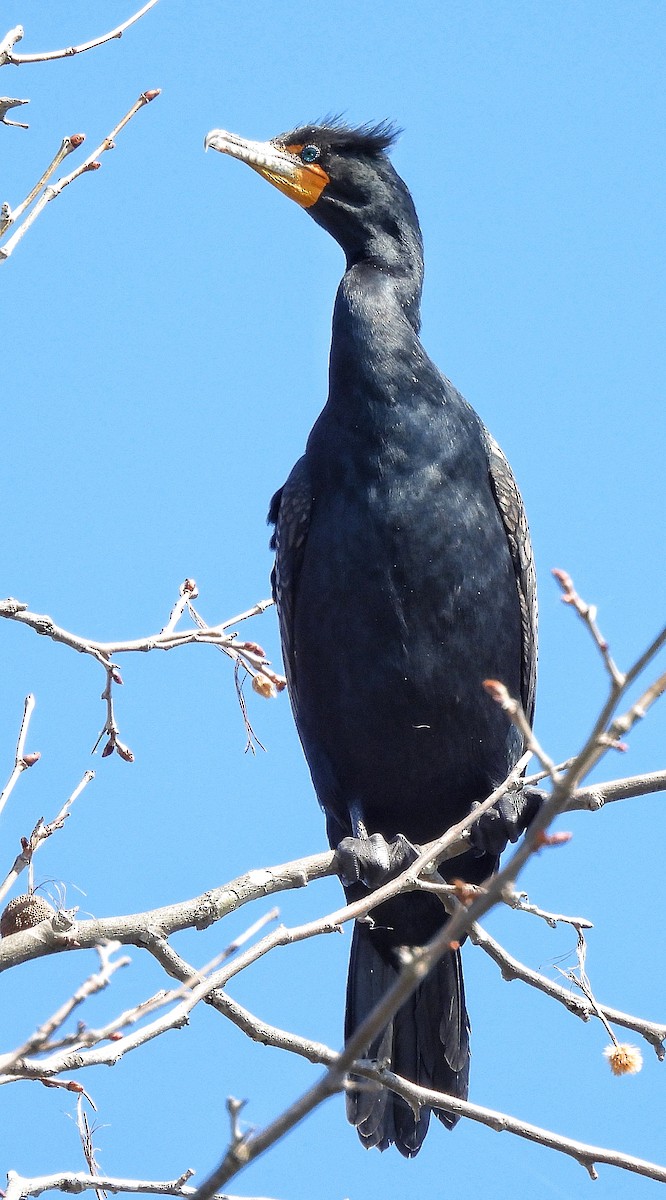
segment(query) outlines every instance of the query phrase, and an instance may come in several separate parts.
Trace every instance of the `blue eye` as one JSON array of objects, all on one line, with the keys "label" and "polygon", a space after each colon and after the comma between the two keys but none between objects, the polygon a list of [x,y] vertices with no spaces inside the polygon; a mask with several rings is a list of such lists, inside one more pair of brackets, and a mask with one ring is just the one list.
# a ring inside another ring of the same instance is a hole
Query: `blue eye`
[{"label": "blue eye", "polygon": [[305,145],[300,153],[301,160],[306,163],[312,163],[319,159],[321,152],[317,146],[313,145]]}]

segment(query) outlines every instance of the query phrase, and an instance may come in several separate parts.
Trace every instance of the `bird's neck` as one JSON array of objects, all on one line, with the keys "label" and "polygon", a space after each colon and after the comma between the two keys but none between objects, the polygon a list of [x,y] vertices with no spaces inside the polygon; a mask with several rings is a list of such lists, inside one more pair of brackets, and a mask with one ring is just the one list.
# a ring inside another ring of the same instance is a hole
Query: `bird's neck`
[{"label": "bird's neck", "polygon": [[412,271],[405,268],[404,259],[398,268],[365,257],[349,266],[339,286],[334,310],[331,349],[329,403],[354,410],[362,398],[392,399],[402,392],[403,372],[413,370],[414,355],[423,353],[419,339],[422,268]]},{"label": "bird's neck", "polygon": [[376,224],[371,222],[357,245],[347,250],[347,269],[339,291],[351,298],[357,293],[368,289],[375,290],[378,278],[385,281],[386,287],[417,334],[420,329],[420,310],[424,271],[422,238],[418,224],[413,225],[397,220],[390,220],[390,231],[385,220]]}]

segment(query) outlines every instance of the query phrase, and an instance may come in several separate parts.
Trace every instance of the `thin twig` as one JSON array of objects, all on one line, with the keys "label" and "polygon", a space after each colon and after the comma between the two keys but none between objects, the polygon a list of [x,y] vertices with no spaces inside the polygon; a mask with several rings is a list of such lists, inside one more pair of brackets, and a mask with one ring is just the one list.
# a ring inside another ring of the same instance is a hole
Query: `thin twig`
[{"label": "thin twig", "polygon": [[484,951],[499,967],[503,978],[508,982],[519,980],[562,1004],[571,1013],[586,1022],[592,1016],[598,1016],[604,1023],[608,1022],[630,1030],[642,1036],[654,1049],[660,1062],[666,1058],[666,1023],[658,1023],[639,1018],[608,1006],[590,1002],[589,997],[583,998],[576,995],[566,988],[517,960],[503,947],[479,923],[474,923],[470,930],[470,942]]},{"label": "thin twig", "polygon": [[[115,139],[131,118],[143,107],[159,95],[159,89],[144,92],[113,129],[84,161],[68,175],[61,177],[56,183],[47,185],[31,210],[0,249],[0,261],[5,261],[10,257],[17,245],[48,203],[54,199],[72,182],[88,171],[95,170],[101,165],[98,160],[99,156],[115,146]],[[77,139],[72,138],[63,140],[59,154],[69,140],[68,154],[74,147],[72,143]],[[11,222],[5,219],[4,229]],[[80,139],[78,145],[83,140],[81,135],[75,135]],[[37,195],[33,188],[32,196]]]},{"label": "thin twig", "polygon": [[572,578],[566,571],[559,569],[553,569],[552,574],[558,583],[563,593],[561,598],[564,603],[572,606],[588,629],[601,655],[608,674],[613,685],[617,687],[623,687],[625,680],[625,676],[618,668],[610,654],[608,643],[596,623],[597,609],[595,605],[590,605],[581,598],[575,589]]},{"label": "thin twig", "polygon": [[[546,831],[555,817],[565,810],[578,783],[609,749],[609,739],[599,737],[608,722],[599,717],[591,734],[563,776],[535,739],[520,705],[499,681],[491,680],[484,685],[505,710],[550,774],[554,789],[534,819],[525,837],[503,868],[487,883],[484,891],[473,898],[467,907],[460,902],[442,930],[425,945],[414,950],[392,985],[354,1032],[334,1065],[321,1080],[267,1126],[248,1137],[240,1147],[230,1145],[220,1163],[199,1190],[197,1200],[206,1200],[247,1164],[262,1154],[329,1096],[343,1087],[354,1062],[382,1031],[440,958],[458,946],[475,922],[495,905],[508,885],[512,885],[528,860],[543,846],[552,842]],[[402,889],[418,885],[413,873],[427,865],[418,861],[399,878]],[[622,687],[612,684],[609,710],[611,714],[629,683],[632,672],[628,672]],[[372,894],[386,899],[390,892],[389,884]],[[639,661],[646,664],[650,656],[644,654]],[[591,1160],[588,1166],[592,1174],[595,1168]],[[659,642],[657,638],[653,644],[655,654]]]},{"label": "thin twig", "polygon": [[[51,1034],[60,1027],[71,1011],[89,996],[107,985],[113,972],[130,961],[127,957],[114,961],[110,958],[118,950],[118,942],[101,949],[102,971],[89,978],[67,1002],[19,1049],[0,1058],[0,1086],[21,1080],[44,1080],[66,1072],[79,1071],[88,1066],[115,1065],[124,1055],[169,1031],[184,1026],[191,1010],[228,978],[230,971],[222,972],[218,968],[278,915],[278,909],[273,909],[261,917],[227,946],[212,962],[201,968],[188,968],[187,972],[171,969],[175,953],[166,941],[153,938],[149,946],[159,963],[180,981],[176,989],[163,991],[121,1013],[100,1029],[91,1029],[82,1025],[56,1045],[50,1042]],[[172,1009],[128,1035],[127,1030],[145,1021],[146,1016],[174,1005]],[[184,961],[176,956],[178,966]]]},{"label": "thin twig", "polygon": [[45,1047],[50,1047],[52,1037],[62,1026],[74,1010],[82,1004],[92,995],[107,987],[114,973],[130,963],[129,956],[113,959],[118,947],[117,942],[96,947],[100,962],[100,970],[89,976],[53,1015],[49,1018],[19,1047],[15,1051],[0,1056],[0,1074],[13,1070],[22,1059],[42,1052]]},{"label": "thin twig", "polygon": [[529,902],[529,898],[526,892],[519,892],[512,888],[506,888],[501,898],[504,903],[515,910],[536,916],[546,922],[551,928],[555,928],[558,924],[566,924],[572,926],[575,930],[593,928],[593,924],[585,917],[572,917],[564,914],[554,913],[543,909],[536,905]]},{"label": "thin twig", "polygon": [[35,764],[39,758],[39,753],[35,753],[25,756],[25,744],[30,721],[35,705],[35,697],[29,693],[24,702],[24,709],[17,741],[13,769],[6,785],[0,794],[0,815],[18,779],[22,772]]},{"label": "thin twig", "polygon": [[[190,602],[198,594],[194,580],[186,579],[181,586],[178,600],[172,609],[166,624],[158,633],[143,638],[111,642],[100,642],[77,635],[57,626],[50,616],[30,612],[26,604],[13,598],[0,601],[0,617],[26,625],[38,634],[93,658],[103,666],[106,676],[102,698],[107,706],[105,723],[93,746],[93,754],[102,740],[107,737],[102,757],[116,752],[127,762],[133,761],[133,753],[119,738],[113,703],[113,686],[123,683],[118,666],[112,659],[123,653],[145,653],[155,650],[167,650],[194,643],[214,645],[233,660],[236,668],[242,667],[252,676],[254,689],[265,697],[272,697],[285,688],[286,680],[272,669],[262,647],[252,641],[239,641],[235,631],[230,631],[230,627],[263,612],[274,604],[271,599],[261,601],[242,613],[215,626],[208,626]],[[195,629],[178,630],[176,626],[186,609],[195,623]],[[246,731],[251,732],[242,694],[239,698],[246,723]],[[261,744],[253,733],[252,738]]]},{"label": "thin twig", "polygon": [[21,838],[22,849],[15,860],[8,874],[0,886],[0,903],[23,870],[31,866],[33,856],[39,848],[53,833],[62,828],[69,814],[70,809],[84,789],[95,778],[94,771],[86,771],[80,782],[62,806],[58,813],[49,823],[45,823],[43,818],[39,818],[29,838]]},{"label": "thin twig", "polygon": [[[250,902],[296,888],[301,888],[319,879],[337,873],[337,861],[334,851],[325,851],[280,865],[252,870],[221,886],[196,897],[149,911],[77,922],[71,926],[71,940],[45,927],[38,936],[29,930],[0,941],[0,972],[25,961],[73,948],[91,948],[103,941],[117,940],[124,944],[146,945],[146,930],[159,937],[170,937],[173,933],[189,928],[205,928]],[[625,779],[574,792],[573,805],[579,795],[583,797],[581,808],[597,810],[601,802],[642,794],[640,782],[644,777],[638,775],[635,780]],[[478,808],[466,822],[463,829],[459,826],[447,836],[451,838],[449,849],[439,849],[440,861],[460,853],[470,845],[463,834],[484,812]],[[655,780],[662,789],[664,785],[656,776],[646,776],[646,791],[651,791]],[[426,850],[430,863],[433,851],[432,846]],[[590,790],[597,800],[590,803]]]},{"label": "thin twig", "polygon": [[[78,1095],[76,1110],[76,1122],[84,1157],[89,1170],[93,1177],[99,1176],[99,1165],[96,1158],[96,1151],[93,1140],[94,1126],[92,1130],[83,1106],[84,1102],[83,1094]],[[102,1187],[98,1187],[94,1189],[99,1200],[105,1200],[106,1194]],[[93,1110],[96,1110],[93,1103]]]},{"label": "thin twig", "polygon": [[16,107],[29,103],[29,99],[9,97],[0,97],[0,122],[8,126],[17,127],[28,129],[29,125],[24,122],[12,120],[7,117],[7,112]]},{"label": "thin twig", "polygon": [[[24,30],[20,26],[15,30],[11,31],[0,46],[0,66],[8,64],[18,66],[33,63],[50,61],[70,57],[94,48],[112,40],[121,38],[125,30],[135,23],[156,4],[158,0],[149,0],[146,4],[132,16],[109,32],[82,44],[67,47],[60,50],[42,52],[31,54],[14,54],[10,48],[24,36]],[[12,36],[17,34],[17,29],[21,32],[11,40]]]},{"label": "thin twig", "polygon": [[15,209],[10,209],[8,205],[3,205],[3,210],[0,219],[0,237],[4,234],[8,228],[19,220],[23,213],[32,203],[65,158],[85,142],[85,134],[75,134],[62,139],[61,143],[54,157],[43,173],[22,202]]}]

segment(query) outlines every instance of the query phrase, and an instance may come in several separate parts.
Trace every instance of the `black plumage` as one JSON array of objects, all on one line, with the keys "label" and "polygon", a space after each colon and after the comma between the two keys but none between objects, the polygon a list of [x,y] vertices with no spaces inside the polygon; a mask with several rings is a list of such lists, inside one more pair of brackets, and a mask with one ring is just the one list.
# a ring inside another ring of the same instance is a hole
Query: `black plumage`
[{"label": "black plumage", "polygon": [[[348,260],[334,308],[328,400],[308,439],[306,451],[271,504],[276,556],[274,587],[293,712],[333,847],[344,839],[383,835],[369,844],[379,867],[384,843],[402,834],[414,844],[435,839],[502,781],[523,751],[521,737],[480,686],[485,678],[500,678],[532,717],[536,671],[536,597],[533,559],[522,501],[507,461],[473,409],[430,361],[419,339],[423,257],[419,224],[409,191],[386,155],[394,136],[387,125],[351,129],[338,123],[303,127],[266,143],[254,143],[214,130],[206,144],[244,160],[299,203],[339,242]],[[469,1071],[469,1032],[459,951],[445,956],[367,1052],[423,1086],[466,1097]],[[350,1035],[397,975],[397,947],[423,944],[442,927],[443,911],[435,897],[420,893],[399,897],[374,911],[374,922],[359,924],[354,931],[347,992],[346,1034]],[[350,1091],[347,1111],[364,1144],[382,1149],[393,1143],[408,1157],[419,1151],[430,1117],[425,1109],[417,1120],[405,1101],[383,1089]],[[454,874],[479,883],[496,868],[500,846],[496,843],[454,861]],[[358,881],[345,880],[350,899],[366,893],[361,868]],[[452,1113],[436,1110],[445,1125],[456,1124]]]}]

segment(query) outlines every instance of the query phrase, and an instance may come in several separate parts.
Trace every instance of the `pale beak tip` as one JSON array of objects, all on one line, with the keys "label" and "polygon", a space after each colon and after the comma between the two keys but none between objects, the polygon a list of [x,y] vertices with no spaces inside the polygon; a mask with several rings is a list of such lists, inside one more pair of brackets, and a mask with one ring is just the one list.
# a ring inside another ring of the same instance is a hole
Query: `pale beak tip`
[{"label": "pale beak tip", "polygon": [[220,130],[214,129],[207,133],[204,140],[204,151],[206,152],[211,148],[215,149],[219,148],[215,144],[218,139],[221,132]]}]

